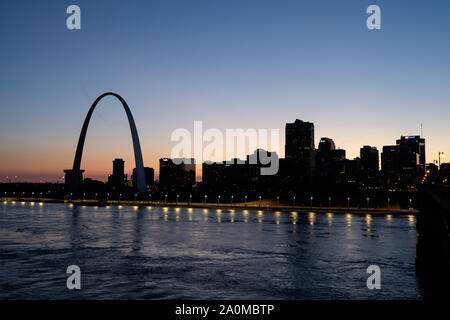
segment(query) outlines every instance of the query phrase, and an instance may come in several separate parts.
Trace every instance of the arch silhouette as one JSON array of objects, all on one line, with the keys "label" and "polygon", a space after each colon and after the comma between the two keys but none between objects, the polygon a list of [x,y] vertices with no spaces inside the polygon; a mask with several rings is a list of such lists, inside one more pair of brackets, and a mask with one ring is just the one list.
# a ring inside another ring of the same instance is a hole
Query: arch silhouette
[{"label": "arch silhouette", "polygon": [[127,115],[132,137],[136,168],[137,182],[137,189],[139,193],[145,193],[146,189],[146,181],[140,144],[135,122],[131,112],[125,100],[119,95],[113,92],[107,92],[100,95],[94,102],[90,108],[86,116],[80,135],[78,142],[72,169],[71,171],[72,179],[71,177],[72,190],[76,191],[76,180],[82,177],[82,171],[80,168],[85,139],[91,116],[99,101],[107,96],[114,96],[120,101]]}]

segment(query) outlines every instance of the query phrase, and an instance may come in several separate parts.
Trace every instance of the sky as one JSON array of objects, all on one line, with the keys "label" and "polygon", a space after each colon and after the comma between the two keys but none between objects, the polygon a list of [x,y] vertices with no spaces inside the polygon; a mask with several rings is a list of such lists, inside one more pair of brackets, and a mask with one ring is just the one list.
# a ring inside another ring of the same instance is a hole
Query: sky
[{"label": "sky", "polygon": [[[0,5],[0,182],[7,181],[6,176],[19,181],[62,181],[63,170],[71,168],[78,138],[85,115],[95,98],[104,92],[114,91],[126,99],[136,121],[145,165],[159,170],[158,158],[168,157],[175,143],[169,138],[176,128],[193,129],[194,120],[203,121],[203,128],[234,129],[280,129],[279,156],[284,157],[284,125],[297,119],[314,122],[316,147],[321,137],[333,138],[337,147],[346,149],[348,158],[359,156],[359,149],[364,145],[376,146],[381,153],[383,145],[392,145],[402,135],[419,135],[422,123],[426,146],[426,159],[428,163],[438,158],[438,151],[450,155],[450,1],[372,0],[307,0],[260,0],[62,1],[37,1],[1,0]],[[111,171],[113,158],[124,158],[127,173],[131,173],[134,163],[131,137],[125,113],[119,102],[110,97],[101,101],[91,120],[83,154],[82,168],[86,170],[85,176],[105,180]],[[368,30],[366,8],[373,3],[381,7],[381,30]],[[68,30],[66,7],[76,3],[81,9],[81,30]]]}]

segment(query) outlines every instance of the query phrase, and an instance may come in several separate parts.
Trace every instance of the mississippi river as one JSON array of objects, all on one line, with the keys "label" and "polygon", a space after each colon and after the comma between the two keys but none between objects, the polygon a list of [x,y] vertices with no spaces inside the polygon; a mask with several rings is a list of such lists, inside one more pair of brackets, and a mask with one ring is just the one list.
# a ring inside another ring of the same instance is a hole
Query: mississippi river
[{"label": "mississippi river", "polygon": [[[420,292],[414,269],[415,248],[417,236],[414,215],[368,215],[298,212],[272,212],[252,210],[230,210],[118,206],[102,207],[71,207],[65,204],[17,202],[0,203],[0,299],[420,299]],[[66,285],[68,265],[79,265],[81,272],[81,290],[68,290]],[[379,266],[381,273],[381,290],[367,289],[367,267],[373,264]]]}]

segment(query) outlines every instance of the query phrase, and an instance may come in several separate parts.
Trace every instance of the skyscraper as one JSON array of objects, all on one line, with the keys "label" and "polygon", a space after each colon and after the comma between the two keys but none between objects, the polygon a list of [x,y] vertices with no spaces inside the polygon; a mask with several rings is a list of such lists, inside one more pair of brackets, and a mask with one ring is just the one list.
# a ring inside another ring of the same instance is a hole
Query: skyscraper
[{"label": "skyscraper", "polygon": [[119,158],[117,158],[113,160],[113,171],[112,175],[109,176],[108,181],[115,189],[119,189],[124,187],[126,177],[124,171],[124,160]]},{"label": "skyscraper", "polygon": [[314,171],[315,165],[314,123],[306,122],[296,119],[294,123],[287,123],[285,129],[285,135],[286,139],[285,146],[285,153],[286,161],[282,161],[282,166],[286,166],[286,171],[290,173],[290,180],[296,182],[310,182]]},{"label": "skyscraper", "polygon": [[401,188],[413,188],[418,182],[424,174],[425,170],[425,140],[419,136],[401,136],[401,138],[396,141],[398,145],[392,146],[384,146],[382,156],[382,172],[384,180],[387,185],[395,186]]},{"label": "skyscraper", "polygon": [[296,119],[294,123],[287,123],[285,129],[285,157],[287,158],[298,159],[303,157],[303,151],[313,151],[315,146],[314,141],[314,124],[309,122],[303,122],[302,120]]},{"label": "skyscraper", "polygon": [[363,146],[360,150],[360,172],[362,181],[364,185],[368,186],[373,186],[378,184],[379,174],[379,153],[376,147],[368,146]]},{"label": "skyscraper", "polygon": [[413,163],[419,166],[419,174],[423,174],[425,169],[425,139],[418,136],[400,136],[402,137],[395,142],[399,145],[405,154],[409,154],[408,159],[403,159],[407,162],[410,162],[411,165]]},{"label": "skyscraper", "polygon": [[335,144],[333,140],[334,139],[324,137],[320,139],[320,140],[318,148],[319,152],[326,153],[332,150],[335,150]]},{"label": "skyscraper", "polygon": [[188,188],[192,187],[195,183],[195,159],[191,158],[187,159],[182,158],[172,159],[167,158],[163,158],[159,160],[160,166],[160,171],[159,182],[162,187],[179,189]]},{"label": "skyscraper", "polygon": [[[154,183],[154,169],[149,167],[144,167],[145,176],[146,180],[146,187],[149,187],[153,185]],[[134,168],[132,172],[132,177],[133,185],[136,189],[137,185],[137,175],[136,168]]]},{"label": "skyscraper", "polygon": [[315,169],[317,182],[324,183],[335,183],[343,179],[345,172],[345,150],[341,149],[336,149],[334,141],[330,138],[323,137],[320,140],[317,152],[316,157]]}]

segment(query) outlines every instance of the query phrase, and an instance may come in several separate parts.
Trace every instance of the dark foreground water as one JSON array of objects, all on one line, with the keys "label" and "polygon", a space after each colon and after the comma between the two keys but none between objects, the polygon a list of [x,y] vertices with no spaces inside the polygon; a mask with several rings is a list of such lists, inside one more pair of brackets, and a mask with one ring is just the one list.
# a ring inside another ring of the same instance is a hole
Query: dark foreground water
[{"label": "dark foreground water", "polygon": [[[414,269],[416,234],[414,216],[408,216],[258,212],[253,210],[226,210],[144,207],[72,207],[63,204],[15,203],[0,203],[0,299],[131,299],[391,299],[418,299],[420,295]],[[81,290],[67,290],[66,285],[68,265],[78,265],[81,269]],[[366,269],[373,263],[381,268],[381,290],[368,290]]]}]

